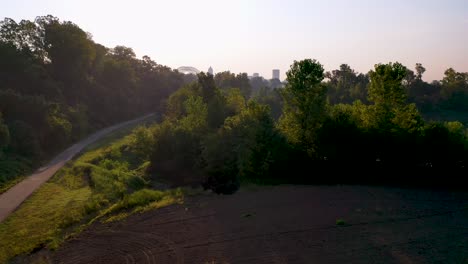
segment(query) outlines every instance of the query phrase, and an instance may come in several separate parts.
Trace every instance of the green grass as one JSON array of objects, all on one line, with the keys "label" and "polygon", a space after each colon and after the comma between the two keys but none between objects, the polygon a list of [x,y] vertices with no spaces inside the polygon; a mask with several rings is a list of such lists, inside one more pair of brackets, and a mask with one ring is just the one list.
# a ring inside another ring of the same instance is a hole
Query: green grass
[{"label": "green grass", "polygon": [[31,161],[25,158],[13,155],[7,154],[3,154],[3,157],[0,158],[0,194],[6,191],[24,178],[27,174],[31,173],[33,165]]},{"label": "green grass", "polygon": [[[33,164],[32,161],[26,158],[15,155],[8,154],[4,154],[0,158],[0,194],[3,193],[15,185],[22,180],[34,170],[39,167],[38,164]],[[108,134],[99,140],[84,148],[80,153],[83,153],[109,145],[113,142],[131,133],[131,132],[135,127],[156,122],[160,118],[156,115],[153,115],[133,124],[131,124],[116,130]],[[53,159],[54,155],[50,155],[49,159]]]},{"label": "green grass", "polygon": [[131,133],[131,131],[135,129],[137,127],[143,125],[148,125],[156,122],[160,118],[156,115],[153,115],[137,123],[125,126],[125,127],[118,129],[110,133],[103,137],[99,140],[89,145],[83,149],[82,153],[83,153],[110,145],[113,142]]},{"label": "green grass", "polygon": [[28,253],[41,248],[55,249],[66,239],[80,232],[95,221],[118,221],[132,214],[142,212],[176,203],[181,203],[186,192],[180,189],[162,191],[149,189],[150,183],[145,176],[145,170],[148,165],[148,161],[138,155],[138,151],[133,147],[134,137],[130,135],[116,140],[122,133],[115,133],[109,138],[104,139],[106,144],[99,144],[92,150],[85,153],[65,166],[50,180],[42,186],[9,217],[0,226],[0,263],[4,263],[15,256]]},{"label": "green grass", "polygon": [[85,212],[84,208],[87,201],[91,195],[91,189],[86,187],[70,190],[55,183],[46,183],[11,216],[4,222],[0,226],[0,238],[0,263],[3,263],[10,258],[18,254],[30,252],[39,247],[46,246],[54,249],[63,237],[61,232],[79,221],[84,217]]},{"label": "green grass", "polygon": [[342,219],[337,219],[336,222],[337,227],[338,226],[342,226],[346,225],[346,222]]},{"label": "green grass", "polygon": [[23,175],[22,176],[18,176],[13,179],[6,181],[4,184],[0,185],[0,194],[1,194],[7,191],[18,183],[25,179],[27,177]]}]

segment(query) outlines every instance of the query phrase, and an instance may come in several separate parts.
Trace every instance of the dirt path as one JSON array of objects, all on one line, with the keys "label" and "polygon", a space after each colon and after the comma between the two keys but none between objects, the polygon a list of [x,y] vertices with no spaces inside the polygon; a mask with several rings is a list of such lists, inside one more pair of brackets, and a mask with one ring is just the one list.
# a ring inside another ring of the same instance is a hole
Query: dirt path
[{"label": "dirt path", "polygon": [[28,197],[38,188],[58,171],[65,163],[71,159],[84,148],[88,145],[115,130],[141,121],[153,115],[151,114],[139,118],[128,121],[100,130],[81,141],[75,144],[58,155],[47,165],[39,169],[33,174],[17,184],[4,193],[0,195],[0,223],[11,213]]},{"label": "dirt path", "polygon": [[[235,263],[468,263],[468,193],[357,186],[277,186],[243,190],[231,196],[221,196],[205,194],[187,198],[184,204],[172,206],[133,216],[122,222],[107,224],[95,224],[76,238],[65,243],[52,257],[53,263],[196,263],[200,264]],[[345,224],[341,226],[336,224],[337,219],[343,219]]]}]

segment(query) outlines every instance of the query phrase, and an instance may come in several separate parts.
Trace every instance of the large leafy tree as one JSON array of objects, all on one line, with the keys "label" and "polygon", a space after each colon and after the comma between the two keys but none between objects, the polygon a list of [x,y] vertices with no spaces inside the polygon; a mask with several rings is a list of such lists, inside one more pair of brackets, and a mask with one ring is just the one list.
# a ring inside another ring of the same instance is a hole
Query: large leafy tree
[{"label": "large leafy tree", "polygon": [[323,67],[318,61],[310,59],[306,59],[301,61],[294,61],[290,69],[286,74],[288,83],[284,91],[284,106],[283,115],[280,119],[279,125],[282,131],[292,143],[297,144],[311,155],[315,154],[316,146],[316,134],[322,124],[326,114],[326,87],[322,82],[325,76]]},{"label": "large leafy tree", "polygon": [[467,105],[468,97],[468,73],[458,72],[451,68],[450,68],[445,71],[445,75],[441,83],[441,97],[446,101],[442,103],[442,107],[446,109],[463,112],[468,112],[468,103]]},{"label": "large leafy tree", "polygon": [[415,69],[417,73],[416,77],[418,80],[422,80],[422,76],[426,70],[422,65],[421,63],[416,63]]},{"label": "large leafy tree", "polygon": [[327,84],[329,88],[328,91],[328,99],[331,104],[344,103],[351,103],[357,100],[366,101],[367,87],[369,80],[368,76],[363,74],[359,74],[354,71],[350,66],[346,64],[342,64],[339,69],[335,70],[326,73],[326,78],[330,79]]},{"label": "large leafy tree", "polygon": [[416,74],[410,70],[407,71],[407,76],[405,77],[404,84],[408,92],[408,100],[415,103],[420,111],[430,111],[434,109],[436,105],[440,98],[440,88],[436,85],[432,85],[422,80],[422,76],[426,70],[421,63],[416,63],[415,68]]},{"label": "large leafy tree", "polygon": [[396,63],[380,64],[375,65],[375,69],[370,72],[371,83],[369,89],[369,100],[376,105],[389,109],[405,105],[406,97],[402,82],[406,75],[407,68],[400,63]]},{"label": "large leafy tree", "polygon": [[248,77],[247,73],[241,73],[237,74],[237,75],[228,71],[218,73],[214,76],[214,80],[216,84],[216,86],[222,89],[227,88],[239,88],[245,98],[249,98],[250,97],[252,92],[252,88],[251,83]]},{"label": "large leafy tree", "polygon": [[48,58],[52,63],[50,64],[51,72],[55,79],[61,81],[64,85],[63,92],[68,102],[72,104],[76,104],[81,101],[82,93],[81,88],[89,76],[91,67],[96,55],[95,46],[88,34],[72,22],[61,22],[56,19],[39,19],[39,24],[43,29],[44,39],[43,37],[44,47]]},{"label": "large leafy tree", "polygon": [[0,158],[2,154],[2,150],[8,145],[10,138],[9,131],[7,126],[3,121],[1,111],[0,114]]},{"label": "large leafy tree", "polygon": [[415,104],[407,104],[407,95],[403,85],[403,81],[407,75],[407,68],[399,62],[386,64],[376,64],[374,71],[370,72],[371,81],[368,93],[370,101],[374,103],[372,108],[374,115],[374,126],[383,131],[391,131],[395,129],[402,129],[411,132],[415,132],[423,126],[422,121]]},{"label": "large leafy tree", "polygon": [[226,118],[223,126],[214,134],[209,136],[204,140],[203,157],[205,164],[204,168],[207,176],[204,184],[206,188],[210,188],[219,193],[233,193],[239,186],[239,180],[255,180],[268,179],[273,177],[275,164],[278,160],[278,156],[286,154],[280,150],[284,146],[282,138],[276,129],[268,106],[259,104],[254,101],[250,101],[247,106],[236,115]]},{"label": "large leafy tree", "polygon": [[[24,158],[27,164],[38,164],[43,157],[48,157],[68,144],[84,136],[92,130],[145,113],[153,112],[159,109],[162,101],[183,84],[182,75],[164,66],[157,64],[148,57],[137,59],[132,49],[124,46],[118,46],[111,50],[94,42],[89,34],[72,22],[62,21],[52,16],[41,16],[32,21],[24,20],[17,22],[12,19],[7,18],[0,22],[0,111],[4,120],[1,124],[1,149],[5,148],[5,142],[9,141],[6,151],[10,157]],[[5,127],[8,127],[10,140],[6,140]],[[0,174],[4,173],[0,167]]]},{"label": "large leafy tree", "polygon": [[219,89],[216,85],[212,74],[207,74],[203,73],[198,74],[198,91],[201,96],[203,100],[208,106],[208,111],[207,118],[208,126],[212,128],[216,128],[220,127],[223,123],[226,116],[225,101],[225,97],[221,93]]}]

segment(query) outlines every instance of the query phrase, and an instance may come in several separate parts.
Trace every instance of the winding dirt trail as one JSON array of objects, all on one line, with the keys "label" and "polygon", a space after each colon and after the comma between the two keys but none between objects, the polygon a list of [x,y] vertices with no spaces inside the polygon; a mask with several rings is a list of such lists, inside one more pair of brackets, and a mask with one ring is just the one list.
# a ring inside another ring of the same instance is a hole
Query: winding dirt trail
[{"label": "winding dirt trail", "polygon": [[111,132],[128,125],[135,124],[152,116],[155,114],[150,114],[142,117],[127,121],[98,131],[86,138],[70,147],[58,155],[47,165],[37,170],[36,172],[14,186],[4,193],[0,195],[0,223],[7,217],[24,201],[37,189],[45,182],[49,179],[72,158],[87,146]]}]

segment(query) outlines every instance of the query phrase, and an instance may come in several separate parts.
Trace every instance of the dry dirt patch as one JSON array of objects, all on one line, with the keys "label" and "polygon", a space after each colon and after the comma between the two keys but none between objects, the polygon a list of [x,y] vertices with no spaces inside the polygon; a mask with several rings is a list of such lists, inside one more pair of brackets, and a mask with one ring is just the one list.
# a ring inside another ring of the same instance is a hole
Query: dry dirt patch
[{"label": "dry dirt patch", "polygon": [[67,243],[51,257],[54,263],[266,263],[468,263],[468,193],[361,186],[279,186],[246,188],[233,195],[223,196],[204,194],[187,198],[184,204],[171,206],[131,217],[122,222],[105,224],[95,224],[87,231]]}]

